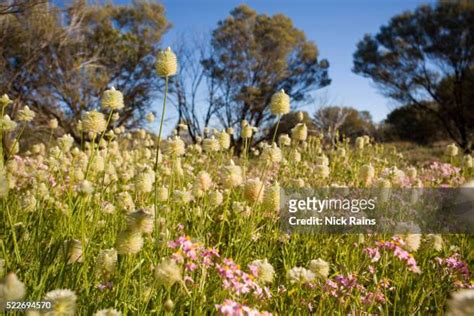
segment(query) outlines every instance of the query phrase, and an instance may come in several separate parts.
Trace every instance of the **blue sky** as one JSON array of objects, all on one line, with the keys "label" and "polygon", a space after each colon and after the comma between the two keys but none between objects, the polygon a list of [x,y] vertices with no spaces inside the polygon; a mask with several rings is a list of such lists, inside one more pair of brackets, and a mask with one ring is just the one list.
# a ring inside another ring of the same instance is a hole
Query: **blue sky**
[{"label": "blue sky", "polygon": [[[292,19],[295,26],[305,32],[308,38],[316,43],[320,51],[320,57],[330,60],[330,75],[332,82],[330,86],[315,93],[318,98],[324,98],[338,105],[351,106],[361,110],[366,110],[371,113],[375,121],[381,121],[395,105],[392,101],[380,95],[369,79],[364,78],[352,73],[352,55],[355,50],[357,42],[367,33],[374,33],[393,16],[407,10],[412,10],[423,3],[429,3],[435,1],[405,0],[261,0],[245,1],[223,0],[162,0],[166,10],[166,17],[174,25],[163,39],[163,46],[169,46],[175,41],[176,35],[185,32],[209,32],[216,27],[218,21],[225,18],[234,7],[242,3],[247,4],[258,12],[272,15],[276,13],[283,13]],[[307,111],[314,112],[315,104],[304,107]],[[155,109],[157,113],[161,105],[159,101]],[[124,3],[129,1],[123,0],[117,2]],[[170,121],[170,126],[176,122]]]}]

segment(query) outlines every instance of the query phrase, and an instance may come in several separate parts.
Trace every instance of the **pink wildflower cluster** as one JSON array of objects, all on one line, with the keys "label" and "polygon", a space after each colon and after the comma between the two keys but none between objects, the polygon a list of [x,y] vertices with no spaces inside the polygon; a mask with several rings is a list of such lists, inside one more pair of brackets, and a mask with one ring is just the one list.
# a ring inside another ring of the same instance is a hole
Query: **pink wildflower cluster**
[{"label": "pink wildflower cluster", "polygon": [[237,265],[232,259],[224,258],[222,264],[216,264],[216,268],[219,274],[223,279],[223,285],[225,289],[229,289],[238,295],[252,293],[258,297],[263,297],[270,298],[271,296],[269,289],[266,287],[262,288],[254,281],[256,277],[241,270],[239,265]]},{"label": "pink wildflower cluster", "polygon": [[386,302],[386,300],[385,296],[380,289],[375,290],[377,291],[371,292],[370,291],[365,294],[361,296],[362,303],[366,305],[371,305],[377,303],[382,304]]},{"label": "pink wildflower cluster", "polygon": [[[460,254],[456,253],[455,254],[445,259],[437,257],[435,259],[438,264],[445,268],[448,273],[456,277],[454,284],[458,287],[463,288],[474,288],[474,284],[470,280],[470,272],[468,266],[465,262],[460,259]],[[460,279],[456,278],[460,276]]]},{"label": "pink wildflower cluster", "polygon": [[347,297],[353,294],[354,290],[360,293],[361,300],[363,304],[370,305],[377,304],[381,304],[386,302],[385,296],[381,289],[383,288],[388,289],[390,286],[388,280],[383,280],[378,284],[376,284],[376,289],[373,291],[368,290],[366,287],[358,282],[357,276],[353,274],[349,274],[346,276],[342,275],[338,275],[333,278],[333,280],[329,279],[325,282],[324,288],[330,295],[339,299],[343,301]]},{"label": "pink wildflower cluster", "polygon": [[174,241],[169,242],[168,246],[173,249],[178,250],[171,257],[178,263],[184,263],[185,269],[189,271],[194,271],[198,266],[209,267],[215,265],[214,259],[219,257],[218,251],[214,248],[205,248],[202,244],[197,242],[193,242],[189,236],[182,235]]},{"label": "pink wildflower cluster", "polygon": [[347,276],[341,275],[334,276],[334,280],[327,279],[324,287],[327,292],[331,295],[338,298],[342,298],[345,296],[349,296],[354,289],[361,290],[365,288],[357,282],[357,276],[353,274],[348,274]]},{"label": "pink wildflower cluster", "polygon": [[272,314],[266,311],[260,311],[251,308],[245,305],[240,304],[230,299],[226,299],[222,304],[216,304],[215,306],[219,314],[219,315],[234,316],[271,316]]},{"label": "pink wildflower cluster", "polygon": [[443,163],[434,161],[429,167],[426,174],[424,178],[431,182],[439,182],[441,178],[442,184],[442,186],[446,186],[446,181],[451,180],[451,184],[454,185],[459,184],[463,181],[460,175],[460,168],[455,167],[448,163]]},{"label": "pink wildflower cluster", "polygon": [[376,243],[376,247],[371,248],[369,247],[362,250],[371,257],[372,262],[377,262],[380,258],[380,250],[384,249],[387,250],[393,251],[394,256],[404,262],[407,266],[409,270],[415,273],[421,273],[421,269],[418,267],[417,263],[412,254],[402,248],[404,241],[398,237],[394,236],[391,241],[379,241]]}]

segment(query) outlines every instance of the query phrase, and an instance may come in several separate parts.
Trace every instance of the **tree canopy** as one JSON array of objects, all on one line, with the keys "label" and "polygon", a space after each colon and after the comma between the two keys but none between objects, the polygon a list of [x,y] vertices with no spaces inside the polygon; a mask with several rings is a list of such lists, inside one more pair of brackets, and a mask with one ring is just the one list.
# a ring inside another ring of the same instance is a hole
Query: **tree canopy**
[{"label": "tree canopy", "polygon": [[436,117],[439,126],[445,129],[449,136],[468,152],[472,148],[474,98],[468,96],[473,92],[474,39],[474,6],[463,3],[441,2],[434,6],[424,5],[411,12],[405,12],[392,18],[387,25],[382,26],[376,35],[367,35],[357,44],[357,50],[354,54],[354,72],[372,79],[386,95],[404,104],[412,104]]},{"label": "tree canopy", "polygon": [[326,106],[319,109],[315,112],[313,121],[316,127],[327,135],[331,139],[336,136],[336,131],[339,136],[344,136],[352,138],[365,135],[374,135],[375,130],[370,113],[366,111],[359,111],[351,107],[330,106]]},{"label": "tree canopy", "polygon": [[154,62],[161,38],[169,26],[164,16],[164,9],[160,4],[138,0],[127,6],[107,5],[90,5],[83,1],[75,1],[64,9],[50,4],[40,4],[24,10],[0,16],[0,93],[8,93],[15,102],[13,113],[22,104],[28,104],[39,114],[36,123],[40,123],[55,117],[64,131],[77,136],[75,124],[83,112],[97,107],[101,95],[108,87],[113,86],[124,93],[125,108],[120,112],[120,118],[115,124],[120,125],[135,126],[143,119],[155,93],[159,91],[160,82],[154,69]]},{"label": "tree canopy", "polygon": [[217,27],[212,34],[212,56],[202,61],[207,75],[213,79],[218,88],[214,96],[213,103],[216,107],[217,116],[224,127],[238,127],[244,118],[254,126],[260,126],[269,121],[270,114],[267,108],[272,94],[283,88],[291,97],[292,102],[302,101],[308,98],[310,92],[328,85],[330,81],[328,74],[328,60],[319,60],[319,52],[316,45],[305,37],[304,32],[296,28],[288,17],[281,14],[270,16],[258,13],[247,6],[241,5],[234,9],[226,19],[219,22]]},{"label": "tree canopy", "polygon": [[[429,144],[436,141],[442,140],[448,138],[444,129],[439,128],[439,123],[436,117],[430,113],[427,113],[415,105],[405,105],[395,109],[390,113],[388,115],[382,126],[381,136],[386,141],[409,141],[425,145]],[[426,106],[431,106],[427,104]]]}]

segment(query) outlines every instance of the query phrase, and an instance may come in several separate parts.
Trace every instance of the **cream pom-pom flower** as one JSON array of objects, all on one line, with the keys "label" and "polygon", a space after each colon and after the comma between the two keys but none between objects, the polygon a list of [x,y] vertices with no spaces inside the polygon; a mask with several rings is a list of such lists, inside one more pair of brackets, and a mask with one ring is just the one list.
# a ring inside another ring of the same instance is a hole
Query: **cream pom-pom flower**
[{"label": "cream pom-pom flower", "polygon": [[94,110],[95,111],[86,112],[82,121],[82,130],[85,132],[90,132],[96,134],[103,132],[106,128],[107,127],[107,123],[103,114],[99,112]]},{"label": "cream pom-pom flower", "polygon": [[118,91],[113,87],[110,89],[105,91],[103,94],[101,101],[101,107],[105,109],[118,110],[122,109],[124,106],[124,101],[122,92]]},{"label": "cream pom-pom flower", "polygon": [[279,142],[280,147],[286,146],[290,146],[291,144],[291,138],[287,135],[289,134],[281,134],[278,139],[278,144]]},{"label": "cream pom-pom flower", "polygon": [[261,283],[265,284],[269,284],[273,283],[273,281],[275,273],[274,267],[270,264],[266,258],[262,260],[255,260],[250,263],[249,266],[251,269],[255,269],[257,274],[257,278]]},{"label": "cream pom-pom flower", "polygon": [[194,184],[195,188],[201,191],[205,192],[207,191],[211,188],[212,184],[212,179],[208,172],[204,171],[200,171],[197,175]]},{"label": "cream pom-pom flower", "polygon": [[314,168],[314,173],[318,176],[324,179],[328,177],[329,177],[330,171],[329,167],[326,165],[316,165]]},{"label": "cream pom-pom flower", "polygon": [[304,113],[300,111],[298,111],[297,114],[297,118],[298,122],[303,122],[304,118]]},{"label": "cream pom-pom flower", "polygon": [[276,212],[280,210],[280,186],[278,182],[277,182],[272,185],[265,188],[263,200],[263,205],[265,209],[265,210],[270,211]]},{"label": "cream pom-pom flower", "polygon": [[3,94],[0,98],[0,109],[1,109],[7,106],[13,102],[9,97],[7,94]]},{"label": "cream pom-pom flower", "polygon": [[220,176],[221,182],[225,188],[232,188],[237,186],[241,184],[243,179],[242,178],[242,171],[240,166],[235,165],[234,161],[232,159],[227,166],[223,166],[220,170]]},{"label": "cream pom-pom flower", "polygon": [[308,133],[307,127],[306,124],[302,123],[298,123],[291,131],[291,136],[294,141],[304,141],[307,139]]},{"label": "cream pom-pom flower", "polygon": [[11,131],[15,129],[17,125],[17,123],[11,119],[9,115],[4,115],[4,117],[0,119],[0,130],[7,131]]},{"label": "cream pom-pom flower", "polygon": [[315,260],[311,260],[309,264],[309,269],[319,277],[324,278],[324,279],[328,277],[330,268],[329,263],[320,258],[319,258]]},{"label": "cream pom-pom flower", "polygon": [[373,166],[369,164],[368,165],[366,164],[361,167],[359,171],[359,179],[363,182],[367,184],[370,184],[375,174],[375,170]]},{"label": "cream pom-pom flower", "polygon": [[181,139],[179,136],[172,137],[174,138],[168,140],[165,144],[164,149],[164,153],[169,155],[172,156],[180,156],[184,155],[185,151],[185,144]]},{"label": "cream pom-pom flower", "polygon": [[68,289],[59,289],[48,292],[45,296],[45,300],[51,302],[53,309],[45,315],[75,315],[77,297],[75,293]]},{"label": "cream pom-pom flower", "polygon": [[252,137],[254,130],[254,128],[250,125],[246,125],[242,127],[242,129],[241,134],[242,138],[247,138],[247,139]]},{"label": "cream pom-pom flower", "polygon": [[231,144],[231,134],[225,131],[223,131],[217,134],[217,138],[219,142],[221,148],[225,150],[229,149]]},{"label": "cream pom-pom flower", "polygon": [[125,230],[119,234],[116,244],[116,248],[119,254],[136,254],[142,249],[144,242],[142,235],[140,231],[132,230]]},{"label": "cream pom-pom flower", "polygon": [[446,147],[446,155],[452,157],[454,157],[458,155],[459,149],[456,145],[457,144],[452,143]]},{"label": "cream pom-pom flower", "polygon": [[273,95],[270,102],[270,109],[273,115],[281,115],[286,114],[290,112],[290,97],[286,94],[284,90],[283,89]]},{"label": "cream pom-pom flower", "polygon": [[155,115],[151,112],[150,112],[145,116],[147,117],[145,117],[148,123],[153,123],[155,120]]},{"label": "cream pom-pom flower", "polygon": [[281,162],[282,158],[282,153],[280,149],[276,144],[277,143],[274,143],[270,146],[268,146],[264,147],[263,152],[261,158],[267,163],[277,163]]},{"label": "cream pom-pom flower", "polygon": [[258,178],[254,178],[252,179],[248,179],[245,183],[244,185],[243,194],[246,200],[250,203],[254,203],[261,202],[263,199],[265,189],[264,188],[264,183]]},{"label": "cream pom-pom flower", "polygon": [[440,251],[443,249],[444,243],[442,235],[438,234],[428,234],[427,236],[427,240],[429,243],[433,248],[434,249],[439,252]]},{"label": "cream pom-pom flower", "polygon": [[355,147],[360,150],[364,148],[365,144],[365,138],[363,137],[357,137],[355,141]]},{"label": "cream pom-pom flower", "polygon": [[18,116],[17,116],[19,121],[29,122],[33,120],[36,115],[28,106],[26,106],[18,112]]},{"label": "cream pom-pom flower", "polygon": [[109,279],[115,272],[117,264],[118,256],[117,250],[113,248],[109,249],[105,249],[100,251],[96,262],[97,271],[107,279]]},{"label": "cream pom-pom flower", "polygon": [[220,150],[220,144],[218,140],[213,136],[209,137],[211,138],[207,138],[203,140],[202,145],[203,150],[208,153],[212,152],[216,152]]},{"label": "cream pom-pom flower", "polygon": [[49,120],[48,125],[49,128],[54,130],[55,129],[59,128],[58,127],[58,123],[57,119],[53,118],[54,119]]},{"label": "cream pom-pom flower", "polygon": [[154,218],[153,214],[149,213],[143,209],[139,210],[128,214],[126,219],[129,231],[139,231],[143,233],[152,233],[154,226]]},{"label": "cream pom-pom flower", "polygon": [[169,289],[174,283],[182,281],[182,273],[181,268],[177,265],[175,261],[171,259],[165,259],[155,267],[155,277],[159,283],[163,285]]},{"label": "cream pom-pom flower", "polygon": [[172,51],[170,47],[169,47],[164,50],[159,52],[157,57],[156,64],[156,70],[158,75],[162,77],[167,77],[175,75],[177,71],[177,64],[178,66],[177,58],[173,51]]},{"label": "cream pom-pom flower", "polygon": [[25,295],[26,291],[24,283],[20,281],[15,273],[9,273],[0,284],[0,309],[3,302],[6,301],[10,301],[21,300]]},{"label": "cream pom-pom flower", "polygon": [[311,271],[305,268],[301,267],[295,267],[288,271],[287,276],[288,279],[291,284],[304,284],[310,282],[315,279],[316,275]]}]

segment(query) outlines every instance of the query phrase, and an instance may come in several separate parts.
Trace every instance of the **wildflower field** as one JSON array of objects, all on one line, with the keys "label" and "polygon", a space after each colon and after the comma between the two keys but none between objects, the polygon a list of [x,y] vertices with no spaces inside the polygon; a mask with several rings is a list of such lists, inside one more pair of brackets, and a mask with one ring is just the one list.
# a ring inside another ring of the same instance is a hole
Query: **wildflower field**
[{"label": "wildflower field", "polygon": [[[2,146],[0,169],[0,308],[5,308],[10,301],[51,301],[53,309],[29,308],[27,315],[143,315],[154,314],[289,315],[444,314],[446,310],[453,315],[472,314],[472,282],[470,272],[474,266],[474,240],[468,235],[407,234],[403,235],[360,234],[288,234],[279,228],[280,190],[285,188],[364,187],[382,186],[386,188],[457,187],[467,184],[474,174],[471,156],[464,156],[454,144],[448,147],[443,161],[427,161],[417,166],[409,165],[395,148],[376,143],[369,137],[360,137],[353,141],[346,139],[334,144],[324,141],[323,135],[309,136],[305,123],[297,123],[290,134],[273,135],[265,142],[254,144],[255,129],[245,121],[239,130],[208,130],[194,143],[186,143],[177,135],[161,140],[162,120],[159,131],[129,130],[115,124],[124,101],[120,92],[110,88],[102,97],[102,109],[85,113],[79,124],[83,136],[79,142],[68,134],[20,150],[22,130],[36,115],[26,106],[13,118],[5,114],[9,105],[8,96],[1,98],[1,136],[15,139],[11,146]],[[283,90],[272,97],[271,110],[277,121],[290,111],[290,100]],[[170,49],[158,58],[157,72],[167,79],[176,72],[176,61]],[[243,138],[243,149],[237,153],[231,139]],[[49,126],[53,131],[56,126],[53,119]],[[161,121],[166,113],[164,105]]]}]

